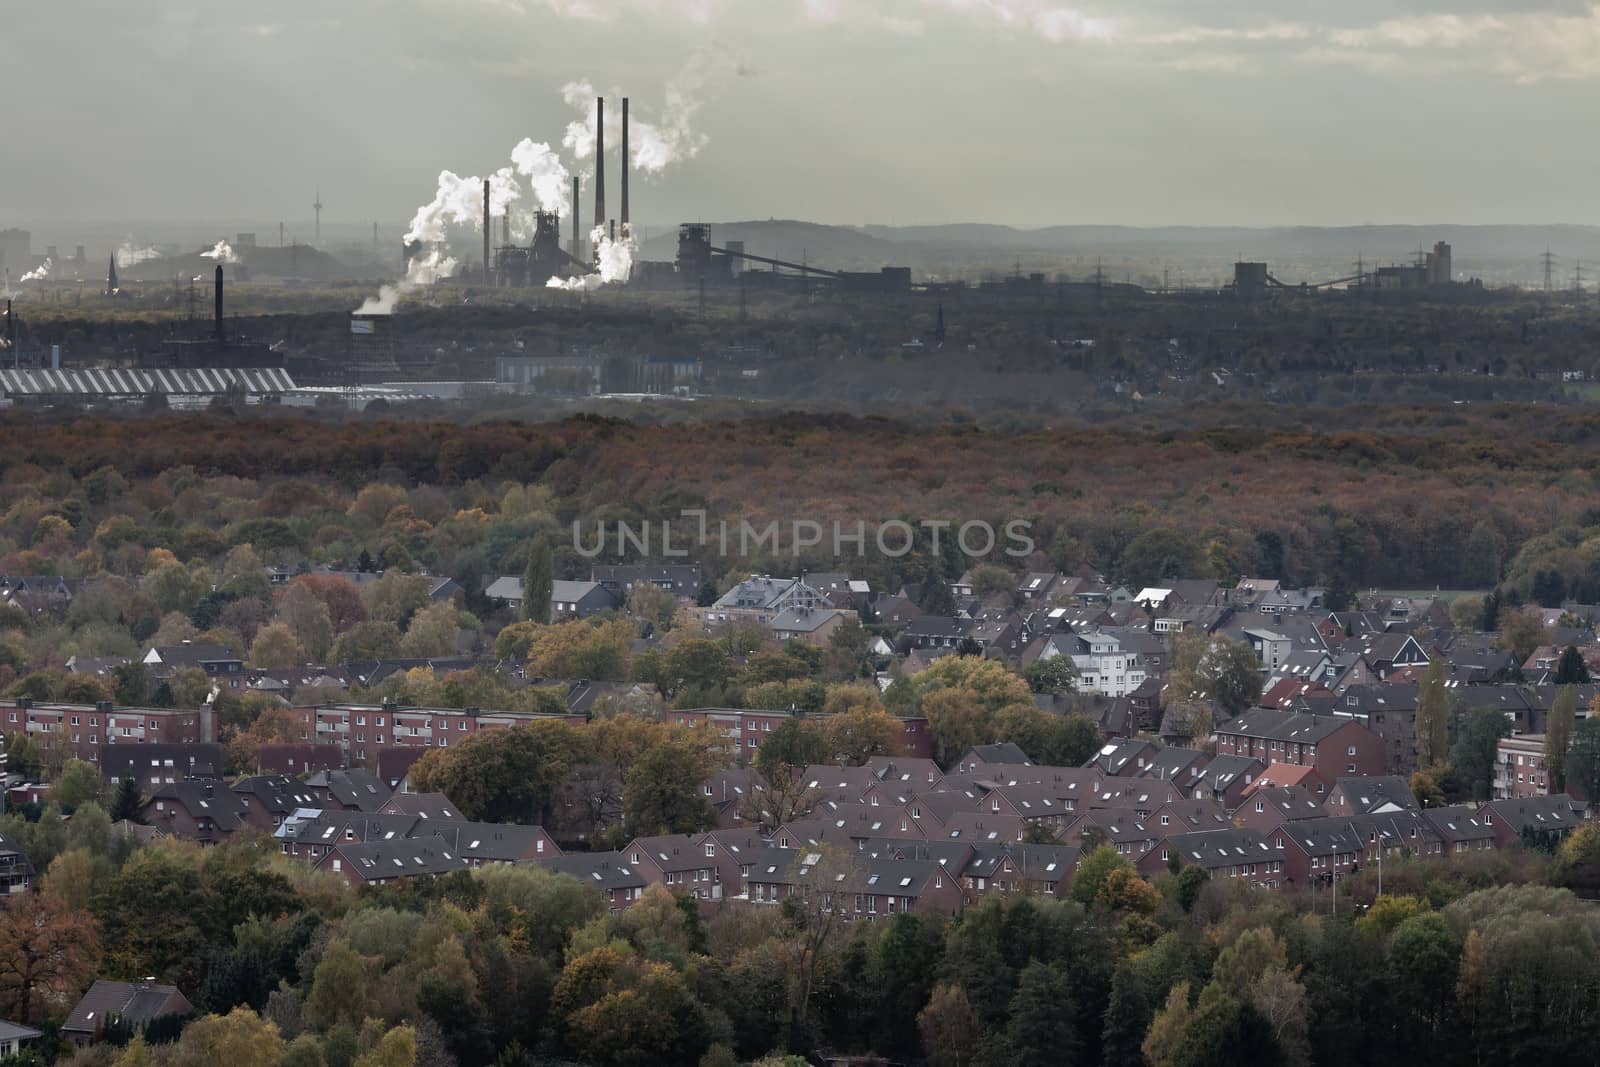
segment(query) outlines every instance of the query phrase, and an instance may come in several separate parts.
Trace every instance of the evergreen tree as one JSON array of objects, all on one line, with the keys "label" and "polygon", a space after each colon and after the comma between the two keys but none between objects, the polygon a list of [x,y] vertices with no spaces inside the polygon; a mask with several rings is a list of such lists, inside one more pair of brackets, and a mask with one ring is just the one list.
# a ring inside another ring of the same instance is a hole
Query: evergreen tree
[{"label": "evergreen tree", "polygon": [[1545,754],[1550,792],[1561,793],[1566,791],[1568,749],[1571,745],[1575,721],[1576,697],[1571,685],[1561,685],[1548,715],[1545,739]]},{"label": "evergreen tree", "polygon": [[1075,1025],[1075,1013],[1070,984],[1059,967],[1035,960],[1020,972],[1016,991],[1010,1002],[1010,1020],[1005,1031],[1010,1062],[1021,1067],[1050,1067],[1073,1064],[1078,1059],[1079,1043]]},{"label": "evergreen tree", "polygon": [[1497,630],[1499,625],[1499,616],[1501,603],[1498,591],[1491,591],[1484,599],[1483,615],[1480,628],[1483,632],[1493,632]]},{"label": "evergreen tree", "polygon": [[1152,1016],[1141,978],[1126,964],[1117,968],[1113,976],[1102,1036],[1102,1067],[1146,1067],[1141,1046]]},{"label": "evergreen tree", "polygon": [[131,776],[122,779],[113,801],[111,815],[112,821],[121,821],[142,822],[143,799],[137,781]]},{"label": "evergreen tree", "polygon": [[1414,727],[1418,765],[1423,768],[1438,766],[1445,761],[1448,747],[1448,706],[1441,661],[1436,660],[1430,666],[1420,687]]},{"label": "evergreen tree", "polygon": [[936,560],[930,562],[922,580],[919,598],[919,607],[929,615],[946,617],[955,615],[956,607],[954,597]]},{"label": "evergreen tree", "polygon": [[1575,646],[1569,645],[1562,654],[1558,662],[1554,678],[1555,685],[1587,684],[1590,680],[1589,672],[1581,654]]},{"label": "evergreen tree", "polygon": [[524,619],[543,624],[549,624],[553,589],[553,554],[547,539],[539,537],[530,548],[528,561],[524,576],[522,610]]}]

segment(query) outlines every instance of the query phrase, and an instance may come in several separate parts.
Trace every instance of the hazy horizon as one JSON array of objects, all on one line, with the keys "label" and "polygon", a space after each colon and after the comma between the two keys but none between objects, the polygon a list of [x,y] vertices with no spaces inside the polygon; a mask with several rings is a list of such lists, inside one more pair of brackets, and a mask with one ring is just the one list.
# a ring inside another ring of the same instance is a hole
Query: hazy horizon
[{"label": "hazy horizon", "polygon": [[[657,226],[685,219],[814,219],[832,225],[1090,225],[1246,227],[1416,225],[1419,219],[1455,219],[1446,225],[1588,225],[1596,221],[1592,188],[1600,147],[1582,136],[1600,69],[1600,6],[1574,0],[1350,2],[1331,12],[1311,3],[952,0],[351,0],[333,9],[310,0],[286,0],[269,10],[171,0],[132,5],[65,0],[11,11],[0,37],[0,57],[26,102],[9,119],[11,162],[0,179],[0,225],[147,225],[281,218],[308,240],[312,201],[320,187],[324,224],[403,226],[432,195],[440,171],[476,176],[506,165],[517,141],[547,142],[582,172],[591,165],[561,143],[568,124],[588,112],[594,92],[631,95],[636,121],[658,132],[660,174],[634,178],[635,217]],[[612,135],[608,182],[617,213],[617,145]]]}]

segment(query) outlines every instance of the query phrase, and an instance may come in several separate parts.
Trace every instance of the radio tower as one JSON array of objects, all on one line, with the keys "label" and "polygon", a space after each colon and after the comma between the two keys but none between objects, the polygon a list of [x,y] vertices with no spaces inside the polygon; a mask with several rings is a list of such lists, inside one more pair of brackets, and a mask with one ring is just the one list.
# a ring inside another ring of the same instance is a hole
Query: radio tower
[{"label": "radio tower", "polygon": [[320,214],[323,207],[320,197],[320,187],[318,187],[313,207],[315,215],[314,230],[314,241],[316,245],[320,247]]}]

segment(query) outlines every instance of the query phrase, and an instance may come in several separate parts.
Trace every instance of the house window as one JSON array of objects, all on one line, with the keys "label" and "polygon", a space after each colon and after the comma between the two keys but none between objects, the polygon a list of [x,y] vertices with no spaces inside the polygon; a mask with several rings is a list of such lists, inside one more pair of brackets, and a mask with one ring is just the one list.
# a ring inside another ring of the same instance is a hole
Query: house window
[{"label": "house window", "polygon": [[1347,747],[1347,756],[1354,757],[1356,754],[1356,748],[1353,744]]},{"label": "house window", "polygon": [[334,858],[332,861],[332,868],[334,872],[339,872],[342,866],[340,858]]},{"label": "house window", "polygon": [[709,858],[715,858],[715,845],[712,843],[705,843],[705,856]]}]

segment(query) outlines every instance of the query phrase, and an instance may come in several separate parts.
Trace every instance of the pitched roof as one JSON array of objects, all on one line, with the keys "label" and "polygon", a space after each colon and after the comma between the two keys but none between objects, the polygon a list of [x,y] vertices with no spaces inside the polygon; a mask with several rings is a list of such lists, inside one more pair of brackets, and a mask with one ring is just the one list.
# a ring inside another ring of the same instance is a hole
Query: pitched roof
[{"label": "pitched roof", "polygon": [[1587,809],[1583,803],[1565,794],[1507,799],[1488,802],[1480,808],[1480,812],[1491,812],[1514,829],[1563,830],[1573,828],[1586,817]]},{"label": "pitched roof", "polygon": [[1305,714],[1267,709],[1251,709],[1235,719],[1216,727],[1217,734],[1229,734],[1314,745],[1349,724],[1349,719],[1327,715]]},{"label": "pitched roof", "polygon": [[1183,866],[1198,866],[1210,870],[1233,865],[1271,860],[1273,852],[1263,834],[1254,828],[1231,828],[1189,832],[1167,835],[1161,841],[1162,846],[1175,855]]},{"label": "pitched roof", "polygon": [[415,839],[399,839],[365,842],[340,842],[317,864],[321,865],[336,851],[347,863],[349,871],[359,874],[365,881],[443,874],[470,868],[466,859],[446,846],[437,838],[426,836]]},{"label": "pitched roof", "polygon": [[116,1015],[135,1023],[143,1023],[163,1013],[172,998],[177,997],[186,1007],[189,1003],[174,986],[143,983],[135,983],[97,979],[74,1007],[62,1025],[63,1032],[97,1033],[109,1016]]},{"label": "pitched roof", "polygon": [[1371,813],[1390,807],[1402,810],[1417,810],[1420,806],[1406,779],[1398,775],[1359,777],[1339,777],[1330,793],[1330,800],[1336,791],[1356,813]]},{"label": "pitched roof", "polygon": [[565,875],[607,891],[618,889],[642,889],[647,882],[638,872],[627,864],[622,852],[610,851],[606,852],[574,853],[557,856],[541,857],[535,861],[538,866],[556,873]]},{"label": "pitched roof", "polygon": [[1493,829],[1479,817],[1480,808],[1476,805],[1465,804],[1423,809],[1422,815],[1442,838],[1453,843],[1487,839],[1492,839],[1494,835]]},{"label": "pitched roof", "polygon": [[974,757],[979,762],[985,764],[1028,765],[1032,762],[1021,748],[1012,741],[991,744],[975,745],[967,755]]}]

